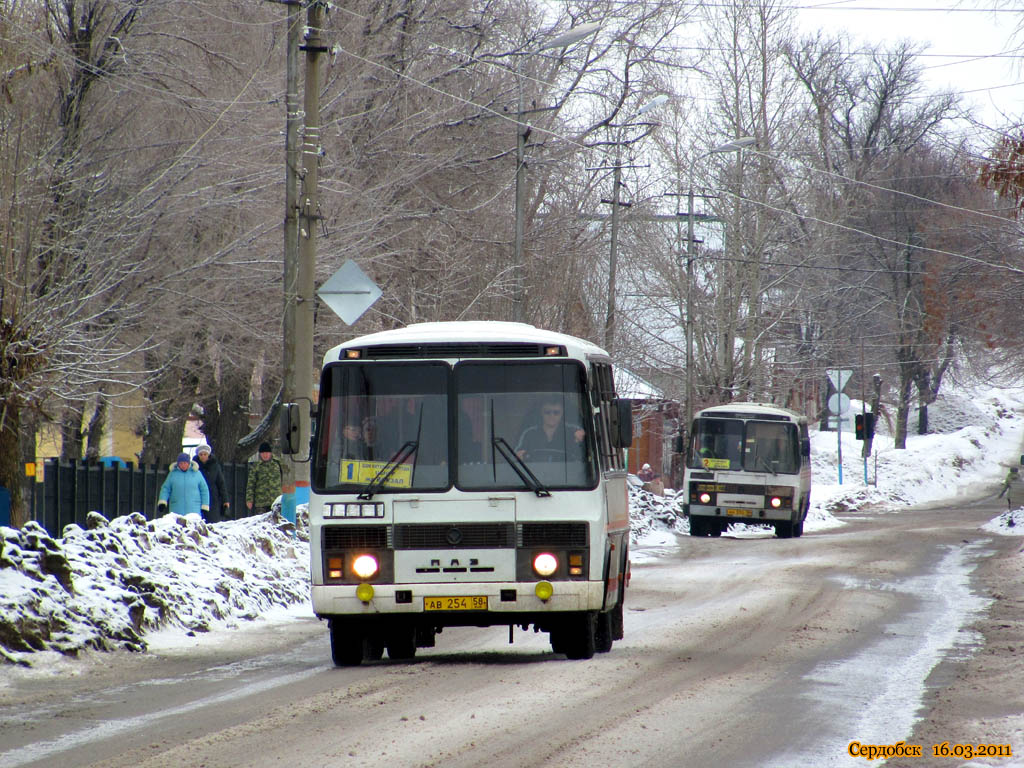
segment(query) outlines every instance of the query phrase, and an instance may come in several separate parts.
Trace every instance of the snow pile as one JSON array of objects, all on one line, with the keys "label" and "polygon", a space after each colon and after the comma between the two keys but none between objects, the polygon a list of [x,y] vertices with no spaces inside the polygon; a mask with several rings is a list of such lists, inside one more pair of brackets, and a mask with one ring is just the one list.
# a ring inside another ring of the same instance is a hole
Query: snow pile
[{"label": "snow pile", "polygon": [[273,514],[210,525],[197,516],[166,515],[152,522],[137,513],[109,521],[95,511],[88,516],[88,531],[71,524],[57,540],[32,521],[19,530],[0,526],[0,662],[27,664],[36,652],[51,651],[73,656],[83,649],[143,651],[147,648],[145,633],[173,627],[188,634],[238,626],[241,621],[253,620],[272,607],[309,601],[308,545],[301,515],[296,538],[292,524]]},{"label": "snow pile", "polygon": [[663,543],[666,539],[666,534],[687,534],[689,530],[688,520],[684,518],[682,509],[683,494],[667,488],[663,497],[642,488],[642,482],[635,475],[629,475],[629,510],[631,526],[631,544]]},{"label": "snow pile", "polygon": [[1014,510],[1009,510],[983,526],[982,529],[991,533],[1003,535],[1020,536],[1024,536],[1024,508],[1019,508]]},{"label": "snow pile", "polygon": [[812,508],[832,514],[840,514],[856,510],[873,512],[946,500],[960,496],[979,496],[1001,483],[1009,467],[1019,465],[1024,434],[1024,391],[979,388],[941,397],[929,408],[929,424],[944,431],[921,436],[908,434],[905,449],[895,450],[893,438],[880,428],[873,441],[873,454],[867,461],[867,485],[861,442],[849,431],[841,433],[843,482],[839,484],[837,433],[812,431]]}]

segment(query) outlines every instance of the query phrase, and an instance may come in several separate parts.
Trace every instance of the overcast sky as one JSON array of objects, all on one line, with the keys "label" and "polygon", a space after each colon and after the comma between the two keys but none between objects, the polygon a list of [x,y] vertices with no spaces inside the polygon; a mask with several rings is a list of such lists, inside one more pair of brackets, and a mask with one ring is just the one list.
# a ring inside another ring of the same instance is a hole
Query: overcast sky
[{"label": "overcast sky", "polygon": [[930,47],[924,54],[927,78],[936,88],[947,87],[964,94],[967,100],[981,108],[987,125],[999,125],[1001,112],[1015,117],[1024,113],[1024,75],[1021,71],[1021,37],[1013,34],[1024,14],[1020,4],[1015,12],[997,11],[1000,0],[826,0],[814,2],[800,2],[800,18],[806,29],[843,30],[864,42],[893,42],[904,38],[929,43]]}]

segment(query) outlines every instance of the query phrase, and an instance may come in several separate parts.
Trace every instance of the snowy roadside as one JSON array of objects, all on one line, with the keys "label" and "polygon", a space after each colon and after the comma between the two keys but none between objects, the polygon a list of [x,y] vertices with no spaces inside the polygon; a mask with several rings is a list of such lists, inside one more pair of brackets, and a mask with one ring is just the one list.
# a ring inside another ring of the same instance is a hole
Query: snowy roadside
[{"label": "snowy roadside", "polygon": [[[74,656],[87,649],[144,651],[215,631],[231,630],[277,616],[309,615],[309,550],[304,508],[300,507],[297,530],[274,514],[209,525],[197,517],[166,516],[150,522],[138,513],[108,521],[99,513],[90,514],[88,530],[71,525],[56,539],[32,522],[19,530],[0,526],[0,663],[32,665],[53,657]],[[908,437],[906,450],[895,450],[887,434],[876,435],[877,485],[864,484],[859,444],[850,433],[812,433],[813,503],[804,531],[810,533],[844,525],[836,516],[867,510],[876,513],[956,498],[979,497],[994,493],[1009,466],[1018,464],[1024,435],[1024,391],[986,390],[942,397],[931,409],[934,434]],[[631,560],[637,564],[672,555],[689,528],[677,490],[666,490],[663,497],[643,490],[639,479],[630,476]],[[1024,509],[1013,509],[990,522],[984,529],[995,534],[1024,535]],[[770,528],[734,525],[728,535],[743,537],[772,536]],[[838,439],[842,440],[844,484],[838,484]],[[1024,486],[1013,495],[1024,499]],[[868,473],[875,479],[874,459]]]},{"label": "snowy roadside", "polygon": [[308,546],[303,525],[293,539],[291,524],[271,514],[210,525],[197,516],[166,515],[152,522],[137,513],[108,521],[98,513],[90,513],[88,530],[69,525],[60,539],[54,539],[39,525],[31,522],[21,529],[0,527],[0,661],[28,665],[58,653],[71,657],[86,649],[143,651],[149,636],[161,630],[187,636],[219,629],[231,629],[264,616],[273,609],[308,602]]}]

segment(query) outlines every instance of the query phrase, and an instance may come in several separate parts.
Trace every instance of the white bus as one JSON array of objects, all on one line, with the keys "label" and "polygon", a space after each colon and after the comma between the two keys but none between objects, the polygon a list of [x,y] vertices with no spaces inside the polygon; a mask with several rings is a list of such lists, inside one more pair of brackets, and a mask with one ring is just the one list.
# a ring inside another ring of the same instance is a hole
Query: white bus
[{"label": "white bus", "polygon": [[510,643],[516,627],[549,633],[552,650],[578,660],[606,651],[623,635],[623,604],[629,569],[628,491],[623,449],[632,442],[630,403],[615,396],[611,360],[603,350],[584,340],[512,322],[452,322],[418,324],[357,338],[332,349],[325,355],[311,458],[310,540],[313,611],[328,622],[333,659],[336,665],[358,665],[364,660],[412,658],[418,647],[433,647],[437,633],[450,626],[508,626]]},{"label": "white bus", "polygon": [[684,482],[686,493],[683,512],[689,516],[691,536],[720,536],[732,522],[772,525],[778,538],[800,537],[809,508],[811,483],[810,442],[806,417],[793,411],[767,404],[740,402],[706,408],[696,414],[691,427]]}]

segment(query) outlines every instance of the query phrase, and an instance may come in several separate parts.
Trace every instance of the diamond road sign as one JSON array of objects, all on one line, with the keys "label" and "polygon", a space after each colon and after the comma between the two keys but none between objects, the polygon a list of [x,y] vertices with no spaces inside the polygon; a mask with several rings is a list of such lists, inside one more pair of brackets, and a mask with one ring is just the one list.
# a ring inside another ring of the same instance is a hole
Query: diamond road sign
[{"label": "diamond road sign", "polygon": [[366,310],[382,295],[382,291],[360,268],[354,261],[349,260],[344,263],[341,268],[322,285],[317,295],[348,325],[353,325]]}]

